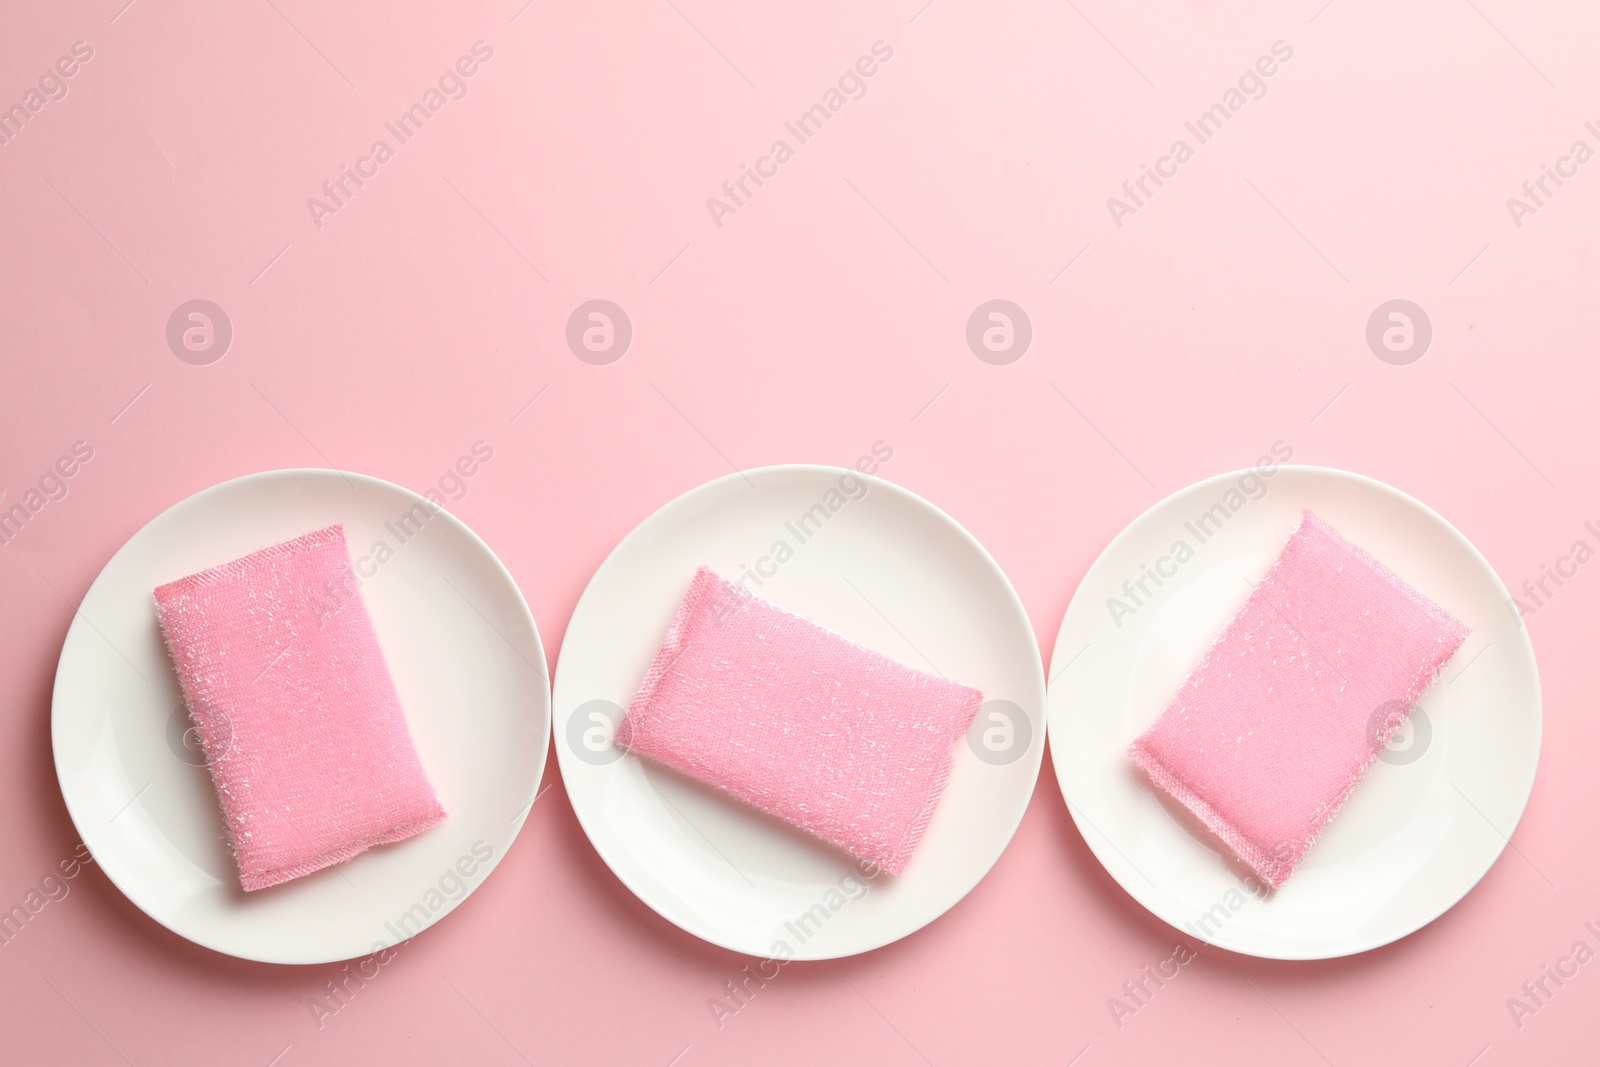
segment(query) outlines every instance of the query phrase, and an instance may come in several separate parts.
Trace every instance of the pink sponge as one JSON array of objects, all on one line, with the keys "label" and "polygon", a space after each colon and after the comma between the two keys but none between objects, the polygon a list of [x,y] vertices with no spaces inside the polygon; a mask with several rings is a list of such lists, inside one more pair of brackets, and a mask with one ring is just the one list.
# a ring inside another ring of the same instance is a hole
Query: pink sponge
[{"label": "pink sponge", "polygon": [[1406,716],[1412,704],[1466,638],[1468,628],[1307,510],[1282,553],[1152,726],[1131,744],[1130,754],[1155,783],[1185,805],[1273,888],[1282,885]]},{"label": "pink sponge", "polygon": [[155,589],[159,621],[216,787],[245,891],[265,888],[347,860],[376,845],[403,840],[439,822],[445,814],[420,764],[372,625],[352,575],[342,526],[334,525]]},{"label": "pink sponge", "polygon": [[983,695],[977,690],[910,669],[746,593],[703,566],[697,572],[663,644],[617,732],[618,745],[662,763],[788,821],[893,874],[902,874],[925,830],[951,771],[953,746],[970,724]]}]

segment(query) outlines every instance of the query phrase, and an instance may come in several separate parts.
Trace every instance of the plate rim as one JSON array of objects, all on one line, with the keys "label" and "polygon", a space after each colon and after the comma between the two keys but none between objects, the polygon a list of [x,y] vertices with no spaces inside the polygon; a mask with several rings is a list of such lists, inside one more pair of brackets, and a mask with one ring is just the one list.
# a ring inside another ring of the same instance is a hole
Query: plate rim
[{"label": "plate rim", "polygon": [[[394,491],[441,514],[477,547],[504,580],[531,629],[538,670],[547,683],[533,688],[542,695],[542,738],[536,749],[536,770],[530,791],[535,795],[548,767],[553,708],[548,659],[537,623],[515,578],[491,547],[447,507],[435,505],[413,490],[376,476],[354,471],[312,467],[284,467],[251,472],[208,485],[169,504],[139,525],[106,559],[73,610],[73,618],[62,641],[51,690],[51,748],[57,786],[80,842],[88,848],[95,864],[118,891],[146,917],[185,941],[229,957],[280,966],[313,966],[364,958],[371,950],[350,955],[247,954],[180,930],[153,913],[125,882],[128,871],[103,865],[64,781],[62,741],[59,733],[66,714],[62,706],[62,689],[69,649],[75,640],[82,642],[85,628],[91,628],[80,609],[91,598],[113,564],[135,539],[178,509],[224,489],[258,481],[333,478],[354,479],[380,489]],[[447,898],[446,904],[418,933],[435,927],[487,882],[514,845],[531,810],[530,804],[507,824],[513,828],[505,843],[482,867],[483,874],[459,899]]]},{"label": "plate rim", "polygon": [[[755,475],[777,475],[797,473],[835,475],[850,474],[900,494],[942,520],[970,546],[1001,581],[1010,602],[1032,639],[1028,642],[1039,687],[1038,741],[1024,758],[1032,760],[1031,786],[1004,836],[1004,844],[962,890],[941,909],[917,925],[867,947],[793,957],[796,962],[817,962],[861,956],[884,948],[927,928],[966,899],[991,872],[1011,845],[1037,791],[1043,764],[1049,715],[1048,687],[1041,647],[1025,607],[1012,581],[985,546],[952,516],[916,492],[878,474],[866,474],[858,469],[813,463],[782,463],[742,469],[698,483],[670,498],[641,519],[611,549],[589,577],[563,631],[563,651],[572,630],[571,624],[594,593],[596,579],[651,523],[693,497],[733,481]],[[716,936],[668,913],[619,869],[594,835],[580,805],[573,801],[567,771],[571,759],[560,743],[555,745],[556,757],[570,805],[588,843],[608,869],[633,896],[664,921],[697,939],[744,956],[761,954]],[[556,674],[552,679],[551,720],[554,731],[558,689],[565,657],[558,655]]]},{"label": "plate rim", "polygon": [[[1109,836],[1081,817],[1067,798],[1067,773],[1053,743],[1050,756],[1061,795],[1077,831],[1103,869],[1143,910],[1167,926],[1212,947],[1247,957],[1291,961],[1312,961],[1360,955],[1404,939],[1441,918],[1477,887],[1503,856],[1525,813],[1535,787],[1543,740],[1543,709],[1542,682],[1531,637],[1525,624],[1517,627],[1521,641],[1514,647],[1526,656],[1531,669],[1533,742],[1531,764],[1527,769],[1527,786],[1517,805],[1517,810],[1481,869],[1434,914],[1392,935],[1375,935],[1338,951],[1282,952],[1246,949],[1194,934],[1174,923],[1151,905],[1106,855],[1118,851]],[[1439,512],[1402,490],[1365,474],[1325,465],[1280,462],[1273,472],[1292,471],[1344,481],[1393,497],[1420,510],[1456,539],[1492,579],[1508,604],[1512,596],[1498,572],[1471,540]],[[1145,521],[1176,498],[1206,486],[1228,482],[1260,470],[1252,465],[1199,479],[1161,497],[1124,525],[1086,568],[1065,609],[1051,653],[1051,664],[1062,654],[1067,622],[1091,575]],[[1054,727],[1058,715],[1051,682],[1047,700],[1046,720]]]}]

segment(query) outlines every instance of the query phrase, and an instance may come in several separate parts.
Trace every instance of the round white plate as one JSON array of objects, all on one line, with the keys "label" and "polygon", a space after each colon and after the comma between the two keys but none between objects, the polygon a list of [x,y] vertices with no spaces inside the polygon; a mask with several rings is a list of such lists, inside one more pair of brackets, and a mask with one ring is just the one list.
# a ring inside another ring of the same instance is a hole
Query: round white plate
[{"label": "round white plate", "polygon": [[[554,686],[556,747],[562,775],[577,817],[602,858],[628,887],[666,919],[710,942],[759,958],[825,959],[864,952],[899,939],[941,916],[977,884],[1005,849],[1028,804],[1042,760],[1044,683],[1037,643],[1021,603],[995,561],[954,520],[913,493],[882,480],[831,467],[796,465],[758,469],[708,482],[664,506],[630,533],[600,566],[575,609],[564,639]],[[921,845],[903,876],[866,876],[851,857],[790,826],[612,746],[615,723],[635,694],[700,563],[737,582],[747,566],[771,575],[749,591],[908,666],[981,689],[986,702],[965,740],[957,743],[953,772]],[[826,517],[800,529],[798,519],[820,504]],[[781,540],[794,554],[780,565],[770,555]]]},{"label": "round white plate", "polygon": [[[1358,475],[1325,468],[1284,466],[1267,478],[1249,470],[1215,477],[1182,490],[1148,510],[1121,533],[1091,566],[1065,615],[1052,658],[1049,732],[1057,776],[1075,822],[1098,859],[1129,894],[1164,921],[1196,939],[1249,955],[1288,959],[1326,958],[1365,951],[1398,939],[1440,916],[1473,887],[1498,857],[1521,816],[1534,780],[1541,734],[1540,688],[1532,650],[1506,589],[1482,555],[1442,517],[1398,490]],[[1470,636],[1417,703],[1423,712],[1396,735],[1283,887],[1267,895],[1223,843],[1159,795],[1126,754],[1126,748],[1156,717],[1280,551],[1307,507],[1472,628]],[[1148,579],[1135,613],[1112,612],[1110,597],[1131,605],[1122,583],[1138,581],[1146,565],[1177,573],[1158,587]],[[1195,553],[1180,565],[1170,555],[1181,540]]]},{"label": "round white plate", "polygon": [[[526,816],[546,760],[550,722],[546,664],[534,621],[512,578],[484,543],[447,511],[437,510],[418,529],[401,521],[433,507],[412,491],[371,477],[311,469],[265,472],[225,482],[189,497],[153,519],[117,552],[87,592],[64,643],[55,684],[51,731],[58,777],[71,818],[102,871],[142,910],[177,934],[222,953],[266,962],[308,964],[350,959],[392,945],[444,917],[486,878],[505,854]],[[153,587],[336,522],[344,524],[355,571],[423,765],[449,816],[424,833],[306,877],[248,894],[241,889],[210,775],[194,743],[173,667],[158,630]]]}]

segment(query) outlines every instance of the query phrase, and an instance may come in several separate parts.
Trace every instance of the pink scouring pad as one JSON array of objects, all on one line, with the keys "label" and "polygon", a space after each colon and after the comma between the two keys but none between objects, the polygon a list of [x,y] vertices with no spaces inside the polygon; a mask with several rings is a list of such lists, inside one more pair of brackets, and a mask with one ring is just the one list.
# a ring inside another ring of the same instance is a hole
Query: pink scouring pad
[{"label": "pink scouring pad", "polygon": [[1130,755],[1155,783],[1188,808],[1274,889],[1283,884],[1405,717],[1413,703],[1467,637],[1468,628],[1308,510],[1283,551],[1153,725],[1130,745]]},{"label": "pink scouring pad", "polygon": [[372,847],[405,839],[438,823],[446,815],[423,771],[363,600],[352,576],[343,529],[337,524],[156,588],[158,619],[214,781],[245,891],[262,889],[350,859]]},{"label": "pink scouring pad", "polygon": [[697,572],[661,648],[617,732],[618,744],[756,806],[896,875],[903,873],[922,837],[951,771],[954,745],[968,727],[983,697],[978,690],[910,669],[741,590],[703,566]]}]

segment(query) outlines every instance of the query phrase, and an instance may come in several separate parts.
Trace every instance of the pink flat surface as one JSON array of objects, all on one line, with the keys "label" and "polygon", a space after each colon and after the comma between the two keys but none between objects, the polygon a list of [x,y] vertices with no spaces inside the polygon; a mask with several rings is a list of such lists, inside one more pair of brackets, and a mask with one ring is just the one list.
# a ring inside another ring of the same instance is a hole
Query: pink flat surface
[{"label": "pink flat surface", "polygon": [[[409,6],[116,0],[88,5],[13,5],[0,38],[0,103],[20,102],[80,39],[94,51],[0,150],[0,289],[5,295],[0,507],[37,506],[0,550],[7,730],[0,734],[0,905],[39,906],[0,949],[9,1056],[28,1064],[458,1062],[1029,1064],[1170,1062],[1365,1063],[1574,1063],[1590,1059],[1600,980],[1591,961],[1517,1019],[1506,1003],[1583,943],[1600,949],[1600,858],[1584,847],[1597,806],[1600,573],[1571,556],[1575,541],[1600,546],[1592,353],[1600,162],[1570,156],[1600,98],[1600,14],[1580,4],[1374,4],[828,3],[767,10],[698,0]],[[1114,1021],[1107,1002],[1184,939],[1135,905],[1093,860],[1047,774],[1008,852],[971,896],[924,931],[866,957],[788,967],[719,1028],[708,1005],[748,963],[671,928],[619,885],[589,847],[558,787],[543,796],[501,868],[453,916],[396,952],[319,1024],[311,1005],[344,970],[245,964],[184,943],[133,908],[91,865],[68,881],[51,874],[78,846],[54,779],[48,731],[51,678],[74,605],[120,543],[166,505],[213,483],[258,469],[333,464],[442,494],[517,575],[555,659],[570,609],[605,552],[656,506],[736,465],[854,461],[881,438],[895,449],[881,473],[944,507],[995,553],[1047,642],[1094,555],[1144,507],[1198,478],[1244,466],[1281,438],[1299,461],[1354,469],[1415,494],[1471,537],[1514,590],[1559,566],[1568,576],[1526,621],[1539,657],[1547,717],[1539,780],[1511,848],[1459,906],[1412,937],[1363,956],[1312,964],[1263,962],[1201,947],[1137,1014]],[[598,367],[567,348],[568,317],[593,298],[625,307],[632,341],[621,361]],[[972,310],[997,297],[1027,310],[1032,345],[1009,366],[977,359],[966,337]],[[1432,346],[1409,366],[1379,360],[1366,339],[1374,309],[1401,298],[1427,310]],[[894,51],[804,144],[786,129],[882,39]],[[1204,144],[1186,130],[1265,56],[1275,71]],[[373,142],[444,77],[437,115],[377,163]],[[705,203],[744,164],[768,174],[718,227]],[[307,204],[345,165],[369,174],[318,227]],[[1106,204],[1144,165],[1168,171],[1116,225]],[[223,333],[174,311],[199,298],[226,309],[231,347],[207,366]],[[1507,208],[1545,164],[1568,173],[1529,213]],[[466,479],[453,466],[482,439],[495,457]]]}]

